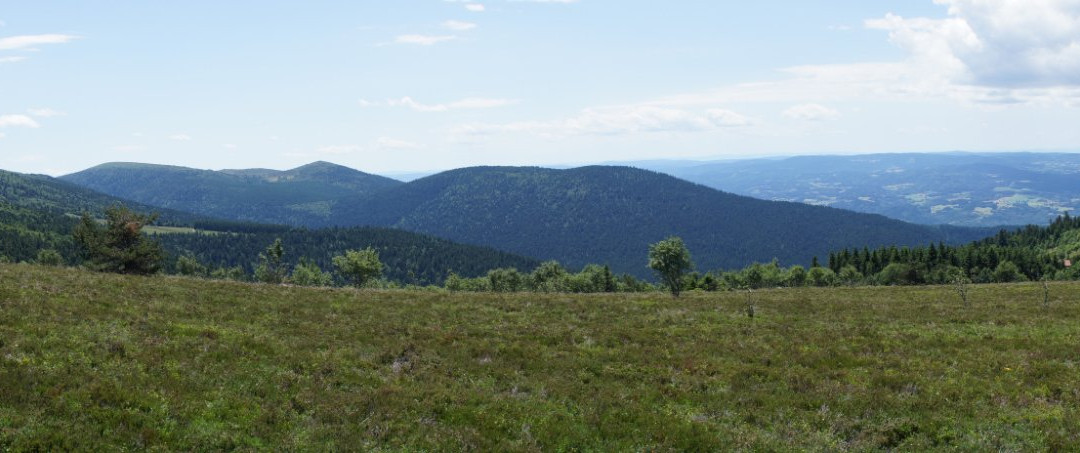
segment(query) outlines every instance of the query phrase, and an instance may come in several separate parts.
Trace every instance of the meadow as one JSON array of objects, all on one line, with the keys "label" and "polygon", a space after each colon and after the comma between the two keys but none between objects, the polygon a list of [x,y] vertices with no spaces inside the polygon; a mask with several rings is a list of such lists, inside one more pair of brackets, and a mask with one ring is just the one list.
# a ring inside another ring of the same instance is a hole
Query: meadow
[{"label": "meadow", "polygon": [[1080,439],[1080,283],[1051,283],[1047,307],[1041,284],[973,285],[968,309],[948,286],[778,289],[754,292],[755,317],[747,316],[747,293],[686,293],[677,300],[665,294],[501,294],[301,288],[168,277],[131,277],[21,264],[0,264],[0,450],[283,450],[484,451],[853,450],[1078,450]]}]

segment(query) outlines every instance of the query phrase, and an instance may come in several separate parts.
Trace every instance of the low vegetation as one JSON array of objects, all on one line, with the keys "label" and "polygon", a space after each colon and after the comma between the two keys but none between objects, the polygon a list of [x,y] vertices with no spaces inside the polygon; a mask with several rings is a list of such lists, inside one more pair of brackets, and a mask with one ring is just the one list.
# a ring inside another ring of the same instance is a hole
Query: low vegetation
[{"label": "low vegetation", "polygon": [[1036,283],[970,286],[967,309],[951,286],[772,289],[752,292],[753,317],[747,316],[747,292],[684,292],[678,300],[662,293],[574,295],[316,289],[159,276],[136,277],[26,264],[0,264],[0,450],[305,450],[447,450],[524,451],[591,450],[900,450],[955,449],[971,451],[1076,450],[1080,445],[1077,338],[1080,334],[1080,283]]}]

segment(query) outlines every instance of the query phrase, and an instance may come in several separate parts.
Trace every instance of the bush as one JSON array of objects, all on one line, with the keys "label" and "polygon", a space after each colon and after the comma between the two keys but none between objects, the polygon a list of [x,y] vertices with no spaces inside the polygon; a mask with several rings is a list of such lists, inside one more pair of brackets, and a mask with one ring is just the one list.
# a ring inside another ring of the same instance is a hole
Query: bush
[{"label": "bush", "polygon": [[178,258],[176,266],[177,266],[177,273],[184,276],[199,277],[207,276],[207,271],[206,267],[199,263],[197,259],[191,256],[185,255]]},{"label": "bush", "polygon": [[63,257],[56,250],[50,249],[43,249],[38,252],[36,262],[41,265],[58,267],[65,264]]},{"label": "bush", "polygon": [[812,267],[808,272],[808,281],[812,286],[821,287],[832,286],[836,282],[836,275],[832,270],[824,267]]},{"label": "bush", "polygon": [[487,276],[491,290],[497,292],[517,292],[525,289],[525,277],[519,273],[516,269],[510,268],[491,269],[488,273]]},{"label": "bush", "polygon": [[891,263],[875,276],[878,284],[891,286],[896,285],[909,285],[918,283],[918,277],[914,267],[906,263]]},{"label": "bush", "polygon": [[1002,261],[993,272],[993,281],[1001,283],[1006,283],[1024,281],[1028,280],[1020,271],[1017,265],[1009,261]]},{"label": "bush", "polygon": [[355,286],[359,288],[368,285],[369,283],[382,277],[383,271],[383,265],[379,259],[379,253],[374,249],[369,247],[362,250],[349,250],[343,255],[336,256],[332,258],[333,265],[340,275]]},{"label": "bush", "polygon": [[331,274],[323,271],[315,262],[302,258],[294,269],[290,279],[291,283],[301,286],[331,286],[333,283],[333,278]]}]

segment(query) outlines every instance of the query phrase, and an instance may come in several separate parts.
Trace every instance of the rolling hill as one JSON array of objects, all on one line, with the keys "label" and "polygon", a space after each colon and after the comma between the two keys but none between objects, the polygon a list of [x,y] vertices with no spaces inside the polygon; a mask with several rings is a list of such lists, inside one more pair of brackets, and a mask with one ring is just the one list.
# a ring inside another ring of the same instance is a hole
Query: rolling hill
[{"label": "rolling hill", "polygon": [[283,171],[260,169],[210,171],[182,167],[131,163],[108,163],[60,178],[101,192],[156,206],[197,213],[208,216],[244,221],[296,225],[308,225],[328,217],[337,199],[370,193],[402,184],[392,179],[368,174],[326,162],[317,162],[297,168]]},{"label": "rolling hill", "polygon": [[172,210],[166,210],[124,200],[89,190],[71,183],[40,175],[27,175],[0,170],[0,256],[15,261],[32,261],[41,249],[56,249],[69,264],[80,261],[70,234],[81,212],[101,213],[107,206],[120,203],[140,212],[160,212],[163,224],[187,228],[177,229],[188,233],[159,234],[159,238],[169,255],[168,269],[179,255],[189,255],[212,267],[242,266],[250,272],[260,253],[276,238],[282,238],[286,248],[286,260],[293,265],[301,258],[309,258],[325,269],[330,269],[330,258],[347,250],[371,246],[378,250],[388,278],[403,283],[429,284],[441,282],[451,270],[463,276],[478,276],[493,268],[514,267],[525,270],[537,266],[536,260],[486,247],[460,244],[427,235],[383,228],[363,227],[312,230],[281,226],[230,222]]},{"label": "rolling hill", "polygon": [[794,201],[878,214],[914,223],[977,226],[1045,224],[1064,212],[1075,212],[1080,206],[1080,153],[943,153],[921,154],[910,153],[848,156],[804,156],[779,159],[703,162],[631,162],[627,164],[663,172],[717,189],[768,200]]},{"label": "rolling hill", "polygon": [[966,242],[990,235],[994,230],[915,225],[878,216],[798,203],[764,201],[722,192],[659,173],[624,167],[593,166],[567,170],[509,167],[477,167],[444,172],[378,193],[375,197],[360,197],[340,202],[330,220],[337,225],[367,224],[391,226],[430,234],[462,242],[486,245],[542,259],[555,259],[574,269],[588,263],[610,264],[614,271],[646,276],[645,256],[649,244],[670,235],[682,236],[692,252],[699,269],[733,268],[776,258],[783,262],[808,264],[813,256],[827,256],[830,251],[853,245],[917,245],[940,240],[952,243]]},{"label": "rolling hill", "polygon": [[[672,234],[684,237],[700,269],[733,268],[776,258],[787,264],[808,264],[813,256],[826,257],[830,251],[852,246],[914,245],[940,241],[962,243],[988,236],[997,230],[914,225],[878,216],[798,203],[766,201],[726,193],[659,173],[625,167],[595,166],[564,170],[523,167],[479,167],[454,170],[373,191],[352,193],[325,204],[329,211],[314,213],[291,210],[286,216],[268,221],[313,227],[366,225],[397,228],[433,235],[460,242],[491,247],[541,259],[555,259],[573,269],[589,263],[609,264],[615,272],[649,276],[644,259],[649,244]],[[169,197],[170,185],[140,173],[141,167],[128,167],[110,180],[121,184],[93,184],[108,187],[115,193],[154,193],[137,200],[175,207],[179,201],[202,215],[217,212],[232,219],[246,219],[245,209],[221,212],[218,206],[244,204],[243,197],[231,198],[215,205],[198,205],[180,193]],[[100,172],[88,171],[67,179],[81,182]],[[263,170],[230,172],[264,177]],[[127,187],[136,180],[145,187]]]}]

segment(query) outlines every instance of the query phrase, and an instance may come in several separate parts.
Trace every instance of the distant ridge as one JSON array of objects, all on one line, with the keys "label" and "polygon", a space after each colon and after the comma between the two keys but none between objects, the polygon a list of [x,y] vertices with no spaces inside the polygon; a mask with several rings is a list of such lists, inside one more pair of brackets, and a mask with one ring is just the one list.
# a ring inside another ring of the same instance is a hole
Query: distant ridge
[{"label": "distant ridge", "polygon": [[[178,227],[176,232],[159,236],[167,251],[166,269],[170,269],[178,255],[189,255],[212,267],[242,266],[250,272],[260,253],[278,237],[286,243],[286,261],[293,265],[301,258],[311,259],[327,270],[332,269],[331,258],[348,250],[375,247],[379,252],[388,278],[404,283],[429,284],[440,283],[451,270],[461,275],[476,277],[495,267],[512,266],[528,271],[538,263],[533,259],[489,248],[462,244],[418,233],[382,228],[355,228],[310,230],[271,225],[249,224],[217,220],[205,216],[154,207],[107,195],[64,181],[41,175],[27,175],[0,170],[0,256],[15,261],[34,260],[41,249],[55,249],[70,264],[78,264],[78,250],[72,238],[72,231],[81,213],[86,212],[99,217],[106,207],[121,203],[134,210],[145,213],[156,212],[161,214],[159,223]],[[116,164],[112,168],[145,169],[158,167],[138,164]],[[231,234],[203,234],[194,232],[192,226],[206,231],[229,232]],[[169,171],[184,172],[191,170],[173,166]]]},{"label": "distant ridge", "polygon": [[310,219],[326,218],[336,200],[345,197],[368,194],[403,183],[386,177],[364,173],[350,168],[326,162],[317,162],[292,169],[283,171],[260,169],[211,171],[172,166],[125,163],[107,163],[60,178],[104,193],[130,199],[147,204],[235,220],[296,225],[311,224]]},{"label": "distant ridge", "polygon": [[1013,152],[995,153],[948,152],[944,153],[903,153],[836,156],[824,155],[730,161],[693,162],[683,161],[639,161],[625,164],[655,170],[721,190],[771,200],[790,200],[879,214],[915,223],[978,226],[1045,224],[1063,213],[1080,211],[1080,153]]},{"label": "distant ridge", "polygon": [[[136,200],[175,207],[179,202],[192,211],[243,220],[259,217],[264,221],[313,227],[366,225],[400,228],[543,259],[555,259],[574,269],[588,263],[610,264],[615,271],[649,276],[644,260],[649,244],[673,234],[685,238],[700,269],[733,268],[776,258],[786,264],[808,264],[813,256],[826,257],[830,251],[848,247],[925,244],[940,241],[959,243],[986,237],[997,230],[915,225],[879,216],[797,203],[765,201],[719,191],[656,172],[625,167],[595,166],[561,170],[531,167],[476,167],[447,171],[406,183],[388,182],[370,191],[332,192],[342,170],[331,164],[315,164],[262,177],[283,178],[292,172],[296,186],[281,183],[245,182],[260,187],[305,187],[339,196],[305,204],[281,201],[296,195],[291,192],[259,192],[260,198],[249,201],[244,190],[217,190],[205,201],[177,192],[161,177],[155,177],[136,168],[113,173],[87,170],[64,179],[88,182],[116,193],[153,194]],[[211,171],[206,177],[246,181],[243,177]],[[207,193],[197,180],[189,180],[190,192]],[[281,206],[285,209],[256,208],[255,213],[247,206]]]}]

